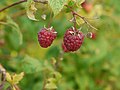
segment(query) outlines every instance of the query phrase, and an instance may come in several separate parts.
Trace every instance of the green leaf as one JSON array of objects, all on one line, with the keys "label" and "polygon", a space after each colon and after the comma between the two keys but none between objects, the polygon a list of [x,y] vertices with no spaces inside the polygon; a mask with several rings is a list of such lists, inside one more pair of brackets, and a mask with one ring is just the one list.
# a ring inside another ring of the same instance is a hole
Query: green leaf
[{"label": "green leaf", "polygon": [[57,81],[59,81],[62,77],[62,76],[59,72],[55,72],[53,73]]},{"label": "green leaf", "polygon": [[[17,36],[19,40],[18,40],[18,44],[21,45],[23,42],[23,37],[19,27],[17,23],[14,22],[11,18],[12,17],[7,16],[7,24],[12,27],[13,32],[16,34],[17,32],[17,35],[15,36]],[[17,38],[14,37],[14,39],[17,39]]]},{"label": "green leaf", "polygon": [[76,4],[75,3],[74,1],[69,1],[68,6],[72,7]]},{"label": "green leaf", "polygon": [[35,2],[32,0],[27,0],[26,8],[26,12],[29,19],[33,20],[38,21],[35,17],[35,15],[34,15],[36,11],[37,10],[35,6]]},{"label": "green leaf", "polygon": [[45,86],[46,89],[57,89],[57,88],[56,84],[51,82],[52,83],[47,83]]},{"label": "green leaf", "polygon": [[[53,46],[53,48],[52,46],[46,54],[46,57],[49,58],[53,57],[56,58],[59,56],[59,48],[57,46]],[[52,53],[51,54],[51,52],[52,52]]]},{"label": "green leaf", "polygon": [[62,10],[64,6],[67,1],[68,0],[48,0],[48,4],[49,4],[51,8],[54,13],[54,17],[55,16]]},{"label": "green leaf", "polygon": [[39,87],[39,90],[42,90],[43,84],[44,83],[40,80],[41,81],[37,82],[33,85],[33,89],[31,90],[38,90]]},{"label": "green leaf", "polygon": [[13,82],[14,84],[18,84],[21,79],[23,78],[24,74],[24,72],[23,72],[19,74],[14,74],[13,77]]},{"label": "green leaf", "polygon": [[[68,3],[68,7],[69,6],[73,8],[75,6],[75,2],[73,1],[69,1]],[[68,8],[66,10],[67,14],[69,12],[71,12],[71,10],[72,9]]]},{"label": "green leaf", "polygon": [[22,70],[26,73],[33,73],[41,71],[43,69],[42,66],[42,65],[38,60],[27,55],[26,55],[22,61],[21,65],[22,63]]},{"label": "green leaf", "polygon": [[49,83],[56,83],[56,79],[54,78],[50,78],[46,81]]}]

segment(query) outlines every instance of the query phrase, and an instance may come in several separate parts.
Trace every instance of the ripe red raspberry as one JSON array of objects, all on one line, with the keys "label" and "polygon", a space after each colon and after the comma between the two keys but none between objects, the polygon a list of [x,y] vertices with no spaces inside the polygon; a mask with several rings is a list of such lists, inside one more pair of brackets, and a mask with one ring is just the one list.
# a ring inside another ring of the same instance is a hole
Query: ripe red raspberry
[{"label": "ripe red raspberry", "polygon": [[71,28],[67,30],[64,36],[64,40],[62,41],[64,41],[64,45],[65,45],[68,51],[73,51],[71,52],[78,50],[81,46],[83,42],[84,38],[84,37],[83,33],[79,31],[74,29],[75,28]]},{"label": "ripe red raspberry", "polygon": [[88,32],[86,36],[88,37],[86,38],[95,39],[96,39],[96,33],[90,32]]},{"label": "ripe red raspberry", "polygon": [[41,47],[46,48],[50,46],[55,38],[56,38],[57,34],[57,32],[52,28],[42,28],[38,33],[38,40]]},{"label": "ripe red raspberry", "polygon": [[62,44],[62,48],[64,52],[69,52],[69,51],[64,44],[63,42]]}]

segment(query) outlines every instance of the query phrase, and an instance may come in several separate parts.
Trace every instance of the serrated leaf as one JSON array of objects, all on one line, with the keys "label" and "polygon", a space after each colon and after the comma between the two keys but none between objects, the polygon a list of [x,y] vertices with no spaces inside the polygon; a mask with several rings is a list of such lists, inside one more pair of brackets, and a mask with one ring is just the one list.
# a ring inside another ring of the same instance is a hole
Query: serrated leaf
[{"label": "serrated leaf", "polygon": [[19,27],[18,24],[13,21],[11,17],[7,16],[7,24],[12,27],[14,33],[14,29],[17,33],[18,37],[19,41],[18,42],[20,46],[23,42],[23,37]]},{"label": "serrated leaf", "polygon": [[22,61],[21,65],[22,63],[22,70],[26,73],[33,73],[41,71],[43,69],[42,66],[42,65],[38,60],[27,55],[26,55]]},{"label": "serrated leaf", "polygon": [[63,7],[67,1],[68,0],[48,0],[48,4],[49,4],[51,8],[54,13],[54,17],[55,16],[63,9]]},{"label": "serrated leaf", "polygon": [[33,20],[38,21],[35,17],[35,15],[34,15],[36,11],[37,10],[35,6],[35,2],[32,0],[27,0],[26,8],[26,12],[29,19]]}]

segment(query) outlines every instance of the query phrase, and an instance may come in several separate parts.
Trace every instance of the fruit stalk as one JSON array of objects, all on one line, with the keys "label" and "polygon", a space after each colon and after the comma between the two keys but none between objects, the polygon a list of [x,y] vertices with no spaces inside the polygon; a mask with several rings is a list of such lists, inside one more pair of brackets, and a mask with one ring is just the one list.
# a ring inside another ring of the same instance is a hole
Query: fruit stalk
[{"label": "fruit stalk", "polygon": [[77,31],[76,24],[76,17],[74,12],[72,11],[73,16],[73,20],[75,31]]},{"label": "fruit stalk", "polygon": [[83,20],[85,24],[86,24],[90,27],[95,30],[99,30],[93,26],[88,22],[86,18],[80,15],[73,10],[72,7],[71,7],[67,5],[65,5],[66,7],[70,9],[74,16],[75,18],[77,16]]}]

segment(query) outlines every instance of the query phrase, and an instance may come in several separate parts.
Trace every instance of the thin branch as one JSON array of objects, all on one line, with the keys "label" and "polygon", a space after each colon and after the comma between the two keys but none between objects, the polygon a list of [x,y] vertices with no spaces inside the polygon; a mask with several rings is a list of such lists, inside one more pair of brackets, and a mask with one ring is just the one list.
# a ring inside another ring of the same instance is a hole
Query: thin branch
[{"label": "thin branch", "polygon": [[[19,1],[5,7],[1,9],[0,8],[0,12],[1,12],[9,8],[17,5],[28,1],[26,0],[21,0]],[[39,0],[32,0],[35,2],[46,4],[49,2],[47,0],[43,1]]]},{"label": "thin branch", "polygon": [[9,8],[19,4],[25,2],[27,2],[27,0],[21,0],[19,1],[14,3],[5,7],[1,9],[0,8],[0,12],[1,12]]},{"label": "thin branch", "polygon": [[78,14],[74,11],[71,9],[73,8],[67,5],[64,5],[70,9],[73,14],[74,12],[74,18],[75,16],[75,15],[81,18],[85,23],[86,24],[90,27],[96,30],[99,30],[93,26],[88,22],[86,18]]}]

